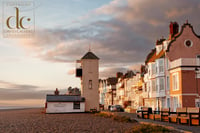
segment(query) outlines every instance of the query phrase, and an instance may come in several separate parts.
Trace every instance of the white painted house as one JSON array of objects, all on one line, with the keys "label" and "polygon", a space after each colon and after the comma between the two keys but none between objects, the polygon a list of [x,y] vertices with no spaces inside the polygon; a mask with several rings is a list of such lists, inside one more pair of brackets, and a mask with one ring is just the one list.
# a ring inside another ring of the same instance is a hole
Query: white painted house
[{"label": "white painted house", "polygon": [[46,98],[46,113],[63,113],[80,112],[85,112],[85,98],[80,96],[74,95],[47,95]]}]

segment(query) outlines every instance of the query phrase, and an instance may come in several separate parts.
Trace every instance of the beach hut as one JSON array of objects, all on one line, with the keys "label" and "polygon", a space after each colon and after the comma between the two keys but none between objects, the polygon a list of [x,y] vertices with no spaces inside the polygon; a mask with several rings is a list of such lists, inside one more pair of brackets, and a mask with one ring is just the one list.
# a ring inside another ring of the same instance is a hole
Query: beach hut
[{"label": "beach hut", "polygon": [[80,112],[85,112],[85,98],[80,96],[81,95],[61,95],[57,94],[59,95],[46,95],[46,106],[45,104],[46,113],[63,113]]}]

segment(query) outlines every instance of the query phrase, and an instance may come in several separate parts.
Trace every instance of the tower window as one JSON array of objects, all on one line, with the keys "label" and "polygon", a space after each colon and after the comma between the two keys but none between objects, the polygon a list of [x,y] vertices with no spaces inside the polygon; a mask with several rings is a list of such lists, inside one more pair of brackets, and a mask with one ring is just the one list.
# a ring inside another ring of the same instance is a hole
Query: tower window
[{"label": "tower window", "polygon": [[89,89],[92,89],[92,80],[89,80]]}]

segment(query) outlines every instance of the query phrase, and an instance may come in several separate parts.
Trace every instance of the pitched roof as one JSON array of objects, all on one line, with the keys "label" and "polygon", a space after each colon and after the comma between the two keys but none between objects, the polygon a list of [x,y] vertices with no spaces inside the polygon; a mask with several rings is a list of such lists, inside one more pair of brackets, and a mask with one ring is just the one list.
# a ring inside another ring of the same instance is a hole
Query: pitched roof
[{"label": "pitched roof", "polygon": [[117,83],[117,78],[115,77],[111,77],[107,79],[107,84],[110,85],[116,85]]},{"label": "pitched roof", "polygon": [[70,95],[46,95],[46,101],[49,102],[84,102],[85,100],[85,98],[80,96]]},{"label": "pitched roof", "polygon": [[149,54],[148,54],[146,58],[145,63],[146,64],[149,62],[151,62],[150,59],[155,57],[156,55],[156,48],[154,48],[154,50],[153,48]]},{"label": "pitched roof", "polygon": [[80,59],[99,59],[95,54],[89,51],[90,52],[88,52]]},{"label": "pitched roof", "polygon": [[167,40],[163,38],[161,39],[156,41],[156,45],[160,45],[164,42],[163,41]]},{"label": "pitched roof", "polygon": [[164,55],[165,57],[165,51],[163,50],[160,51],[159,54],[156,55],[156,52],[154,48],[151,52],[152,53],[148,53],[150,54],[148,55],[146,60],[145,63],[147,64],[149,62],[153,62],[157,59],[162,58]]}]

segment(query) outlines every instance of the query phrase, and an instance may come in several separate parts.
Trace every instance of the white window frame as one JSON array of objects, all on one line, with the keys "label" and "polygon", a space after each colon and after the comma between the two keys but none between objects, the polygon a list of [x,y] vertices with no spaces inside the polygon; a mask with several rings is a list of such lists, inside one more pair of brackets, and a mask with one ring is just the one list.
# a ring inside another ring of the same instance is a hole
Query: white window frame
[{"label": "white window frame", "polygon": [[[160,91],[164,91],[165,89],[165,82],[164,77],[160,77],[162,78],[159,78],[159,87]],[[162,84],[161,85],[161,83],[162,83]],[[162,88],[162,89],[161,90],[161,88]]]},{"label": "white window frame", "polygon": [[168,75],[166,78],[166,89],[169,90],[170,88],[170,79]]},{"label": "white window frame", "polygon": [[[173,107],[175,111],[178,107],[180,107],[179,98],[179,96],[173,96]],[[177,104],[175,104],[175,99],[177,99]]]},{"label": "white window frame", "polygon": [[159,92],[159,78],[156,78],[156,92]]},{"label": "white window frame", "polygon": [[169,107],[170,109],[171,104],[170,106],[171,103],[170,98],[167,98],[167,104],[166,104],[168,109]]},{"label": "white window frame", "polygon": [[161,108],[165,108],[166,103],[165,98],[161,98]]},{"label": "white window frame", "polygon": [[166,63],[166,70],[170,69],[169,68],[169,61],[167,57],[165,61]]},{"label": "white window frame", "polygon": [[[163,73],[164,71],[164,59],[162,58],[158,60],[158,63],[159,73]],[[161,70],[162,70],[162,71],[161,72]]]},{"label": "white window frame", "polygon": [[179,90],[179,77],[178,72],[174,73],[172,75],[172,87],[174,91]]},{"label": "white window frame", "polygon": [[154,62],[152,65],[152,75],[155,75],[156,73],[156,64]]},{"label": "white window frame", "polygon": [[156,90],[156,80],[154,78],[152,81],[152,91],[155,92]]}]

